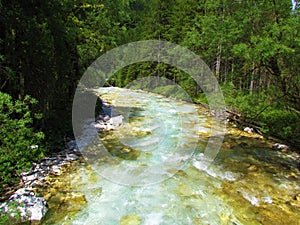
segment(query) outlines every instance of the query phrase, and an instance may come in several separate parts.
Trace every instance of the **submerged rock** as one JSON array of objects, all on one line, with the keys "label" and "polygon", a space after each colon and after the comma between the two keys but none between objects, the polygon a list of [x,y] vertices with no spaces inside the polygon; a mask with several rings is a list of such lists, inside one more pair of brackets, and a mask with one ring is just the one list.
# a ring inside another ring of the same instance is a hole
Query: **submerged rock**
[{"label": "submerged rock", "polygon": [[128,215],[124,216],[122,219],[121,217],[120,225],[140,225],[141,223],[141,219],[136,215]]},{"label": "submerged rock", "polygon": [[248,167],[248,171],[257,171],[258,169],[256,165],[252,165]]},{"label": "submerged rock", "polygon": [[63,207],[65,207],[68,212],[73,211],[78,211],[87,203],[86,199],[84,195],[80,193],[76,193],[72,192],[70,194],[69,192],[63,200]]},{"label": "submerged rock", "polygon": [[102,187],[97,187],[99,188],[93,188],[92,191],[93,195],[96,196],[100,196],[102,193]]},{"label": "submerged rock", "polygon": [[299,201],[300,203],[300,193],[298,193],[294,196],[294,200]]}]

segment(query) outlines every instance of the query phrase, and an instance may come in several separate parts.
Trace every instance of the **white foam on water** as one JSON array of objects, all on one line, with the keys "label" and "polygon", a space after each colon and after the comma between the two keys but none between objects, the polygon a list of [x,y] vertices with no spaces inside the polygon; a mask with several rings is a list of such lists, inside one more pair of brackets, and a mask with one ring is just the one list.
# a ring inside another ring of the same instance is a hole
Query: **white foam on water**
[{"label": "white foam on water", "polygon": [[247,200],[254,206],[259,206],[259,202],[260,202],[259,198],[258,198],[254,195],[252,195],[246,192],[247,191],[243,191],[241,192],[243,196],[246,200]]},{"label": "white foam on water", "polygon": [[204,171],[211,176],[215,178],[219,178],[222,180],[226,179],[226,180],[230,181],[234,181],[240,178],[241,176],[241,174],[240,173],[236,173],[229,171],[224,171],[224,169],[223,168],[219,166],[219,167],[212,164],[211,165],[211,160],[206,157],[205,156],[202,152],[201,154],[198,154],[194,160],[193,158],[193,166],[199,170],[202,171]]},{"label": "white foam on water", "polygon": [[163,213],[155,212],[157,213],[151,213],[146,216],[144,224],[147,225],[158,225],[162,224],[163,220]]}]

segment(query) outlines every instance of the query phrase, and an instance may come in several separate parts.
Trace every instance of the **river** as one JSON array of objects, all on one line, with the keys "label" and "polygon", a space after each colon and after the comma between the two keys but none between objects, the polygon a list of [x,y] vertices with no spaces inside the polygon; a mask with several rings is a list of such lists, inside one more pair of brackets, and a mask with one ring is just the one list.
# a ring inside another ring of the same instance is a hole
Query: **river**
[{"label": "river", "polygon": [[[205,149],[208,143],[211,129],[222,131],[223,127],[216,125],[216,121],[197,105],[143,92],[116,88],[102,88],[97,91],[108,103],[114,106],[112,113],[116,115],[124,115],[124,124],[113,131],[107,132],[101,132],[96,136],[97,144],[86,148],[83,153],[87,160],[76,163],[76,169],[69,174],[62,176],[63,182],[67,183],[68,188],[62,188],[53,192],[49,202],[51,206],[43,224],[52,224],[113,225],[118,224],[127,225],[143,224],[147,225],[200,224],[208,224],[213,225],[228,224],[300,224],[300,174],[298,169],[299,161],[299,155],[292,152],[287,153],[271,150],[272,143],[258,136],[241,132],[233,128],[228,128],[221,148],[211,164],[205,153]],[[82,196],[72,201],[72,208],[65,197],[63,201],[57,201],[58,196],[65,196],[67,191],[75,196]]]}]

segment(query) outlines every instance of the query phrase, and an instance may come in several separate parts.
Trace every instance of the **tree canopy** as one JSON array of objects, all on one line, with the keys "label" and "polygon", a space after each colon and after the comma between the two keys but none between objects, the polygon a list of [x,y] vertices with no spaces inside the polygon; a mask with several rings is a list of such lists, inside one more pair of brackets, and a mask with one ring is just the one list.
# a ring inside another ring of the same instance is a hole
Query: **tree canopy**
[{"label": "tree canopy", "polygon": [[[223,90],[228,108],[242,113],[244,122],[255,124],[266,135],[275,136],[293,144],[299,144],[300,136],[300,40],[299,5],[297,1],[281,0],[245,0],[241,1],[233,0],[113,0],[51,0],[47,1],[37,0],[0,0],[0,91],[9,94],[12,99],[5,94],[1,95],[5,101],[11,101],[20,106],[19,101],[23,101],[28,94],[39,102],[35,107],[25,108],[34,114],[38,112],[43,114],[43,120],[23,121],[22,126],[26,126],[45,133],[45,144],[48,149],[54,149],[63,142],[63,137],[72,136],[71,117],[71,106],[77,83],[88,66],[101,55],[113,48],[133,41],[155,39],[164,40],[184,46],[199,55],[209,66],[216,76]],[[124,87],[136,79],[153,75],[166,78],[178,84],[197,102],[205,101],[205,97],[192,78],[176,68],[159,62],[146,62],[131,65],[117,72],[106,84]],[[6,121],[10,121],[2,107],[1,115]],[[12,111],[12,123],[18,123],[13,120],[18,113]],[[35,132],[30,130],[30,138],[35,138]]]}]

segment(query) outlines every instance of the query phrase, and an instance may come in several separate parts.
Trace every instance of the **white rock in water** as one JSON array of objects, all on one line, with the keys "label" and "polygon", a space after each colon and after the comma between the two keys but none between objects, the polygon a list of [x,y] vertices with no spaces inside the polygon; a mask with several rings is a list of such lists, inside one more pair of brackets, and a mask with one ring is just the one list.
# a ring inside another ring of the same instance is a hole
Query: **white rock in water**
[{"label": "white rock in water", "polygon": [[115,126],[119,126],[122,125],[124,117],[121,115],[119,116],[118,116],[110,118],[109,123]]},{"label": "white rock in water", "polygon": [[103,121],[107,122],[108,120],[109,122],[110,118],[108,115],[105,115],[103,119]]},{"label": "white rock in water", "polygon": [[104,129],[109,130],[115,130],[115,126],[110,124],[107,124],[106,128]]},{"label": "white rock in water", "polygon": [[[34,221],[39,221],[43,218],[46,213],[48,209],[46,205],[46,201],[44,198],[35,196],[34,192],[29,191],[24,188],[22,188],[18,190],[9,198],[8,202],[4,203],[0,206],[1,209],[8,213],[12,216],[16,215],[15,209],[16,211],[16,209],[20,212],[20,216],[25,220]],[[18,203],[17,208],[9,206],[14,202]]]}]

